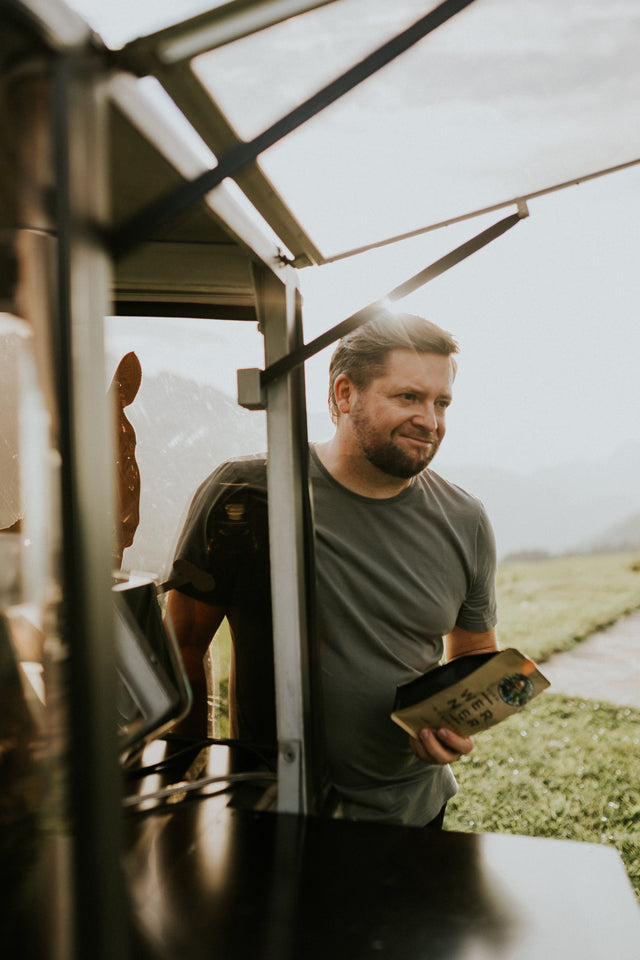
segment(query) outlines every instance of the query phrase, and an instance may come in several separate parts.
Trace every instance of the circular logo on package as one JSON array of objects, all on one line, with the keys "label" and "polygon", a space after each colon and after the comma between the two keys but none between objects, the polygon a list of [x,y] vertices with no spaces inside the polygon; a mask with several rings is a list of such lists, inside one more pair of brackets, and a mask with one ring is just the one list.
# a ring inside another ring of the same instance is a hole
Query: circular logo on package
[{"label": "circular logo on package", "polygon": [[511,674],[501,680],[498,687],[498,691],[500,696],[504,702],[511,706],[520,707],[524,705],[530,701],[534,694],[534,686],[531,679],[522,674]]}]

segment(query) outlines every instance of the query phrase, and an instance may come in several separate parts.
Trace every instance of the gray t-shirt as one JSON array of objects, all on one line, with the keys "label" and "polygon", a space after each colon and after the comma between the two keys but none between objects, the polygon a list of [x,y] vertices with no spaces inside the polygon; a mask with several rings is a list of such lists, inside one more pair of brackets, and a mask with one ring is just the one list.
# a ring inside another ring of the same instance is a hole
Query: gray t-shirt
[{"label": "gray t-shirt", "polygon": [[[317,577],[316,607],[321,651],[323,711],[331,776],[340,797],[342,816],[421,826],[430,821],[458,788],[449,767],[427,766],[412,755],[407,734],[390,720],[396,685],[410,680],[441,662],[444,636],[454,625],[480,632],[495,626],[495,544],[483,504],[428,469],[398,496],[383,500],[360,497],[336,482],[324,468],[311,447],[310,475],[313,489]],[[172,576],[179,590],[203,602],[226,606],[234,640],[235,671],[230,692],[235,733],[243,739],[261,742],[275,737],[265,459],[251,457],[225,463],[198,488],[177,547]]]},{"label": "gray t-shirt", "polygon": [[444,803],[458,790],[449,767],[427,766],[411,753],[407,734],[390,720],[396,685],[411,680],[441,662],[444,636],[456,625],[477,632],[495,627],[495,541],[482,503],[428,468],[396,497],[380,500],[360,496],[339,485],[325,469],[312,448],[311,459],[317,554],[317,612],[322,662],[322,689],[331,777],[342,799],[344,816],[422,826],[435,817]]}]

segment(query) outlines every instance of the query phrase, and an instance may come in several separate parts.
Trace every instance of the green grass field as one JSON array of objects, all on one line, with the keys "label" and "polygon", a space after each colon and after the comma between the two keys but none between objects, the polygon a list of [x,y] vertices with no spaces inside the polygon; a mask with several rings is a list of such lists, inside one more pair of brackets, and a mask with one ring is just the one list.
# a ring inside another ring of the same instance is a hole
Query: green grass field
[{"label": "green grass field", "polygon": [[477,736],[475,750],[454,766],[461,792],[448,804],[445,829],[464,832],[495,832],[612,844],[619,850],[636,892],[640,898],[640,783],[638,779],[638,760],[640,756],[640,711],[586,700],[574,700],[546,692],[528,708],[494,728]]},{"label": "green grass field", "polygon": [[[640,898],[640,711],[545,692],[519,714],[477,737],[475,751],[454,766],[461,792],[448,806],[445,828],[465,832],[499,832],[611,844],[619,850],[636,891]],[[541,664],[555,652],[567,651],[594,632],[640,606],[640,555],[621,555],[556,558],[532,562],[503,562],[498,572],[499,634],[501,647],[514,646]],[[221,634],[219,697],[223,702],[226,693],[225,665],[228,661],[228,633]],[[217,735],[227,735],[223,703]]]},{"label": "green grass field", "polygon": [[[635,890],[640,898],[640,711],[609,704],[544,692],[533,704],[500,725],[477,736],[475,750],[454,766],[461,792],[448,806],[445,828],[464,832],[498,832],[611,844],[619,850]],[[514,646],[541,663],[555,652],[568,650],[599,628],[640,606],[640,564],[636,555],[562,558],[530,563],[502,563],[499,572],[499,630],[501,646]]]},{"label": "green grass field", "polygon": [[640,554],[616,554],[597,556],[565,557],[532,562],[504,562],[499,565],[497,585],[500,642],[502,647],[513,646],[541,663],[554,653],[567,651],[598,629],[612,624],[622,616],[640,607]]}]

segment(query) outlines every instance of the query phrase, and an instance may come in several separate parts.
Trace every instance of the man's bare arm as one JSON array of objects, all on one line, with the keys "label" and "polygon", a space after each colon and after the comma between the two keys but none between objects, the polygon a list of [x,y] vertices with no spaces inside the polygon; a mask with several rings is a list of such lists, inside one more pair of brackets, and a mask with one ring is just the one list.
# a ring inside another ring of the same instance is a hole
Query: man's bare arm
[{"label": "man's bare arm", "polygon": [[[473,737],[462,737],[450,730],[444,728],[437,731],[427,729],[421,730],[419,738],[410,737],[410,745],[414,754],[425,763],[434,764],[449,764],[472,751],[474,744]],[[444,638],[446,662],[450,661],[469,654],[493,652],[498,650],[497,634],[495,628],[488,631],[478,632],[469,631],[457,626]]]},{"label": "man's bare arm", "polygon": [[444,638],[446,662],[471,654],[494,652],[498,650],[497,632],[495,628],[487,631],[479,632],[470,631],[457,626]]},{"label": "man's bare arm", "polygon": [[212,606],[189,597],[177,590],[170,590],[167,596],[167,615],[176,636],[185,669],[193,694],[193,705],[188,715],[173,728],[173,732],[196,736],[207,736],[207,687],[203,660],[213,637],[226,614],[226,608],[221,606]]}]

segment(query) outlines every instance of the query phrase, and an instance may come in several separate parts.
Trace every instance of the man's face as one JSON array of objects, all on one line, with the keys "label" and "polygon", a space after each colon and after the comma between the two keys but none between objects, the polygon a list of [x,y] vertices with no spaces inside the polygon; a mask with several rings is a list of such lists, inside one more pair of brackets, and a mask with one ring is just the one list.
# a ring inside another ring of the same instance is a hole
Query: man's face
[{"label": "man's face", "polygon": [[433,459],[445,434],[445,414],[452,398],[453,374],[450,358],[439,355],[400,349],[389,353],[386,372],[362,390],[354,390],[349,414],[353,436],[370,463],[388,475],[407,479],[420,473]]}]

